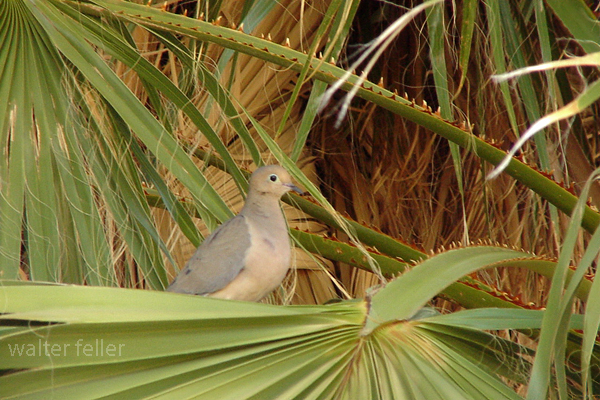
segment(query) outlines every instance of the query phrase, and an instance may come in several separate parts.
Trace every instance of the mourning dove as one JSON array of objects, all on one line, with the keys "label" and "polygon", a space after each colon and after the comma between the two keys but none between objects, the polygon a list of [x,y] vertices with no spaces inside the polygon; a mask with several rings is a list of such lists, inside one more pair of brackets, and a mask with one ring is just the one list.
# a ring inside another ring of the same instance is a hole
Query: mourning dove
[{"label": "mourning dove", "polygon": [[285,169],[276,165],[260,167],[251,175],[249,190],[244,207],[239,214],[223,224],[207,237],[166,291],[210,296],[218,298],[251,301],[259,301],[279,286],[285,277],[290,265],[291,249],[286,221],[279,204],[281,196],[291,190],[302,193],[291,181],[291,177]]}]

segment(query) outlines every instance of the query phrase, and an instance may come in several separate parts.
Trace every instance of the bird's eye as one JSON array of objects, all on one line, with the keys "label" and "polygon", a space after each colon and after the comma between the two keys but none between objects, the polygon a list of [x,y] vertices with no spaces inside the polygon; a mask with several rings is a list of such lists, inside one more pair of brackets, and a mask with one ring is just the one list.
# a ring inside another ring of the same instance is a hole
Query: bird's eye
[{"label": "bird's eye", "polygon": [[276,182],[278,180],[278,176],[275,174],[271,174],[269,177],[270,181],[272,182]]}]

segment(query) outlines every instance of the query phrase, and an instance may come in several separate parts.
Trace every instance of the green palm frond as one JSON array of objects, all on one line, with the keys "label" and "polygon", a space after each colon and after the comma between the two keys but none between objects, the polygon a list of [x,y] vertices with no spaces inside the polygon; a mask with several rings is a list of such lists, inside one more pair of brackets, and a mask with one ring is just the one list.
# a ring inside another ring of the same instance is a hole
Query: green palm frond
[{"label": "green palm frond", "polygon": [[[336,0],[320,3],[273,1],[199,3],[174,1],[156,5],[117,0],[68,1],[14,0],[0,3],[0,162],[0,398],[316,398],[501,399],[567,397],[593,398],[598,391],[598,342],[600,291],[592,276],[600,243],[596,232],[600,214],[582,200],[596,196],[593,183],[578,185],[578,193],[553,180],[547,170],[569,183],[571,170],[581,183],[595,167],[595,131],[583,128],[583,117],[599,97],[597,78],[598,24],[584,1],[500,1],[439,3],[420,15],[417,52],[406,46],[407,57],[417,56],[434,84],[414,81],[441,110],[393,92],[412,84],[386,64],[397,65],[392,48],[363,84],[360,74],[345,71],[348,36],[374,37],[376,24],[390,24],[388,15],[360,12],[367,2]],[[278,160],[315,199],[285,197],[296,244],[312,254],[304,276],[324,276],[316,299],[370,286],[363,298],[318,306],[277,306],[231,302],[151,291],[114,288],[163,289],[185,255],[184,246],[196,247],[204,234],[232,215],[244,196],[249,168]],[[510,139],[542,129],[522,159],[510,158],[505,170],[521,187],[482,181],[488,170],[480,162],[498,165],[507,153],[489,138],[504,138],[494,124],[497,113]],[[326,85],[338,82],[342,91],[356,91],[357,99],[348,125],[337,131],[326,115],[317,119]],[[532,304],[501,290],[499,277],[521,269],[552,280]],[[434,181],[418,182],[418,178],[442,174],[439,203],[417,196],[407,225],[396,206]],[[489,89],[489,76],[529,66],[534,62],[581,67],[576,73],[541,69]],[[571,118],[582,157],[553,153],[560,119]],[[466,246],[475,228],[481,237],[510,244],[514,228],[521,251],[499,245]],[[403,226],[426,250],[395,239],[399,233],[378,229]],[[567,35],[584,55],[552,63],[571,49],[555,38]],[[470,309],[442,315],[428,306],[442,301]],[[323,170],[348,174],[329,188]],[[541,244],[557,258],[539,258],[528,253]],[[438,139],[448,140],[449,174],[444,165]],[[435,254],[426,252],[458,240],[466,242]],[[423,160],[444,170],[423,173]],[[456,189],[458,208],[443,199]],[[421,9],[434,3],[426,2],[398,10]],[[414,164],[398,162],[404,156],[421,160]],[[469,109],[473,89],[480,104]],[[356,15],[364,30],[350,28]],[[457,218],[444,215],[454,209],[463,211]],[[392,3],[376,3],[381,10],[391,10]],[[439,138],[423,139],[426,129]],[[316,121],[324,135],[312,133]],[[405,132],[407,120],[418,130]],[[560,212],[572,217],[568,227]],[[483,269],[495,279],[481,279]],[[340,239],[323,234],[338,231]]]}]

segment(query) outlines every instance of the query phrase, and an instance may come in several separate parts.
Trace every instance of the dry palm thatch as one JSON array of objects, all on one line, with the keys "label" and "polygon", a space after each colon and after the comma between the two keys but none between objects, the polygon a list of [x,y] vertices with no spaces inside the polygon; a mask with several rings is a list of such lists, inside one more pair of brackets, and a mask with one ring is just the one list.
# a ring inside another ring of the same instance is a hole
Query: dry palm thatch
[{"label": "dry palm thatch", "polygon": [[[456,243],[467,243],[485,239],[547,255],[557,255],[560,241],[555,224],[565,224],[564,217],[551,219],[547,204],[525,187],[504,175],[493,181],[484,181],[487,169],[474,154],[463,153],[460,160],[454,160],[447,142],[418,126],[369,103],[356,101],[350,119],[339,129],[334,127],[330,116],[336,112],[335,106],[325,112],[300,160],[304,172],[320,185],[338,211],[347,213],[355,219],[429,251]],[[454,95],[455,118],[472,126],[475,133],[508,148],[528,121],[518,99],[514,96],[516,125],[511,123],[498,86],[488,78],[495,72],[485,25],[485,16],[480,14],[475,34],[473,55],[464,85],[459,88],[460,71],[457,65],[458,46],[449,47],[448,62],[449,89]],[[297,73],[277,68],[247,55],[239,55],[220,70],[221,83],[232,92],[239,110],[245,109],[271,134],[285,151],[290,151],[303,109],[297,101],[291,115],[280,129],[287,100],[296,83]],[[390,88],[406,94],[420,104],[424,101],[436,108],[437,102],[428,54],[428,37],[423,14],[409,29],[405,30],[383,56],[371,78],[372,82],[381,79]],[[251,157],[217,106],[210,101],[197,77],[182,77],[178,61],[145,31],[137,30],[134,36],[147,55],[174,80],[187,78],[197,104],[210,110],[209,120],[241,166],[253,169]],[[253,34],[269,36],[274,42],[283,43],[288,39],[292,48],[307,49],[328,3],[280,2],[254,30]],[[311,257],[299,251],[295,260],[299,271],[295,302],[319,303],[335,295],[335,285]],[[403,9],[387,3],[364,2],[356,20],[352,43],[366,43],[403,13]],[[527,301],[540,301],[548,282],[521,271],[505,271],[492,276],[481,273],[481,278]],[[580,151],[576,145],[562,146],[561,136],[547,135],[556,178],[568,182],[571,174],[580,182],[590,168],[589,162],[563,169],[564,155]],[[379,282],[373,274],[341,265],[331,271],[354,296],[363,296],[365,289]],[[242,197],[223,171],[207,166],[211,182],[235,211],[241,207]],[[194,248],[165,217],[163,232],[180,265],[189,257]],[[210,151],[210,145],[185,118],[173,116],[176,133],[193,149],[198,147]],[[214,45],[199,44],[198,57],[217,71],[224,50]],[[241,8],[238,2],[222,2],[220,24],[234,25],[240,18]],[[294,227],[321,232],[322,225],[299,223],[305,217],[286,207],[286,214]],[[455,35],[461,20],[460,10],[449,9],[450,21],[446,28]],[[522,151],[524,160],[536,164],[537,149],[532,145]],[[269,151],[250,128],[265,161],[269,163]],[[140,84],[133,79],[129,86],[143,96]],[[462,166],[462,175],[457,179],[456,162]],[[349,45],[348,55],[352,56],[358,47]],[[566,157],[567,161],[580,161],[582,157]],[[308,84],[301,93],[302,99],[309,90]],[[459,191],[459,178],[465,193]]]},{"label": "dry palm thatch", "polygon": [[[541,255],[557,256],[561,239],[556,222],[563,228],[569,220],[562,216],[553,220],[547,203],[523,186],[505,175],[491,181],[484,180],[488,169],[475,154],[463,152],[460,160],[453,160],[448,143],[443,139],[391,113],[356,99],[350,117],[338,130],[334,125],[335,118],[324,118],[317,127],[311,144],[314,152],[321,155],[321,174],[335,208],[368,225],[430,251],[457,243],[465,243],[489,240],[518,248],[524,248]],[[496,72],[486,28],[485,14],[477,21],[471,59],[464,86],[459,91],[458,42],[461,12],[448,4],[448,29],[457,41],[447,45],[448,81],[455,108],[454,117],[472,126],[475,134],[496,142],[507,150],[518,135],[511,126],[498,84],[489,79]],[[406,94],[418,104],[426,101],[435,111],[437,103],[428,51],[428,35],[425,23],[425,16],[421,15],[383,55],[370,77],[371,81],[383,80],[387,88]],[[348,48],[348,57],[353,58],[360,49],[360,45],[368,42],[408,9],[414,6],[413,1],[405,1],[398,7],[390,3],[364,2],[354,29],[355,33]],[[548,287],[547,280],[519,270],[502,270],[493,274],[481,273],[480,278],[528,302],[542,303]],[[576,143],[563,148],[561,135],[548,134],[548,150],[554,161],[555,180],[583,182],[593,168],[582,156],[568,156],[579,150]],[[352,296],[362,296],[365,289],[375,282],[371,274],[341,266],[340,275],[344,284],[352,290]],[[517,129],[523,131],[528,123],[519,98],[514,97]],[[523,158],[532,165],[537,164],[538,150],[531,145],[523,150]],[[459,190],[455,162],[462,166],[463,196]],[[596,136],[592,128],[586,134]]]},{"label": "dry palm thatch", "polygon": [[[286,107],[291,93],[297,83],[297,73],[276,67],[259,59],[245,55],[232,56],[221,47],[210,44],[198,43],[196,57],[216,75],[220,77],[220,82],[237,102],[235,106],[258,146],[264,163],[277,162],[244,115],[244,110],[266,130],[283,150],[289,153],[294,142],[303,111],[302,101],[296,102],[291,114],[280,129]],[[133,36],[142,53],[176,83],[186,79],[196,105],[208,112],[208,121],[226,145],[240,167],[253,170],[256,166],[247,150],[225,115],[203,87],[202,72],[198,71],[198,76],[183,76],[180,61],[146,30],[139,28],[134,31]],[[300,50],[309,48],[329,2],[325,1],[308,3],[291,1],[283,1],[276,4],[270,12],[251,33],[258,36],[269,36],[274,43],[288,42],[290,47]],[[296,248],[294,255],[295,273],[291,274],[285,286],[288,290],[276,294],[270,301],[302,303],[322,303],[337,295],[329,273],[324,271],[328,262]],[[154,214],[158,221],[162,235],[180,268],[184,264],[196,248],[179,230],[165,210],[155,210]],[[198,165],[205,169],[206,176],[233,211],[238,212],[243,204],[243,197],[227,173],[206,163],[202,157],[196,157]],[[209,142],[183,114],[178,114],[170,117],[175,132],[182,141],[188,144],[191,155],[197,149],[201,149],[203,154],[210,154],[211,148]],[[291,227],[320,233],[326,228],[315,222],[311,222],[299,211],[284,204],[284,209]],[[223,2],[219,10],[219,25],[236,26],[241,19],[242,2]],[[316,182],[315,158],[305,151],[298,163],[305,175]],[[116,69],[125,79],[132,91],[142,99],[146,96],[143,87],[135,75],[128,79],[127,69],[122,66]],[[188,15],[199,15],[203,12],[197,9],[195,3],[177,2],[169,6],[179,13],[186,8]],[[189,196],[183,187],[165,173],[175,192],[185,198]],[[301,99],[306,97],[311,87],[307,83],[300,93]],[[205,235],[209,233],[208,227],[201,224],[201,233]],[[222,62],[224,57],[230,57],[227,63]]]}]

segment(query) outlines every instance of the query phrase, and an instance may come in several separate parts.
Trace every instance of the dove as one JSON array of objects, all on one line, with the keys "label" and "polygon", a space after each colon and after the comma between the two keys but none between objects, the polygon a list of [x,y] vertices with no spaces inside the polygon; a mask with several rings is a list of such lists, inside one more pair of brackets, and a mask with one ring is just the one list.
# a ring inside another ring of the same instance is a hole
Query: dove
[{"label": "dove", "polygon": [[166,291],[207,296],[224,299],[248,301],[259,301],[278,287],[287,274],[291,259],[291,245],[286,221],[280,206],[280,197],[290,191],[303,192],[293,184],[289,173],[283,168],[277,165],[270,165],[259,168],[251,175],[248,194],[244,206],[239,214],[224,223],[205,239]]}]

